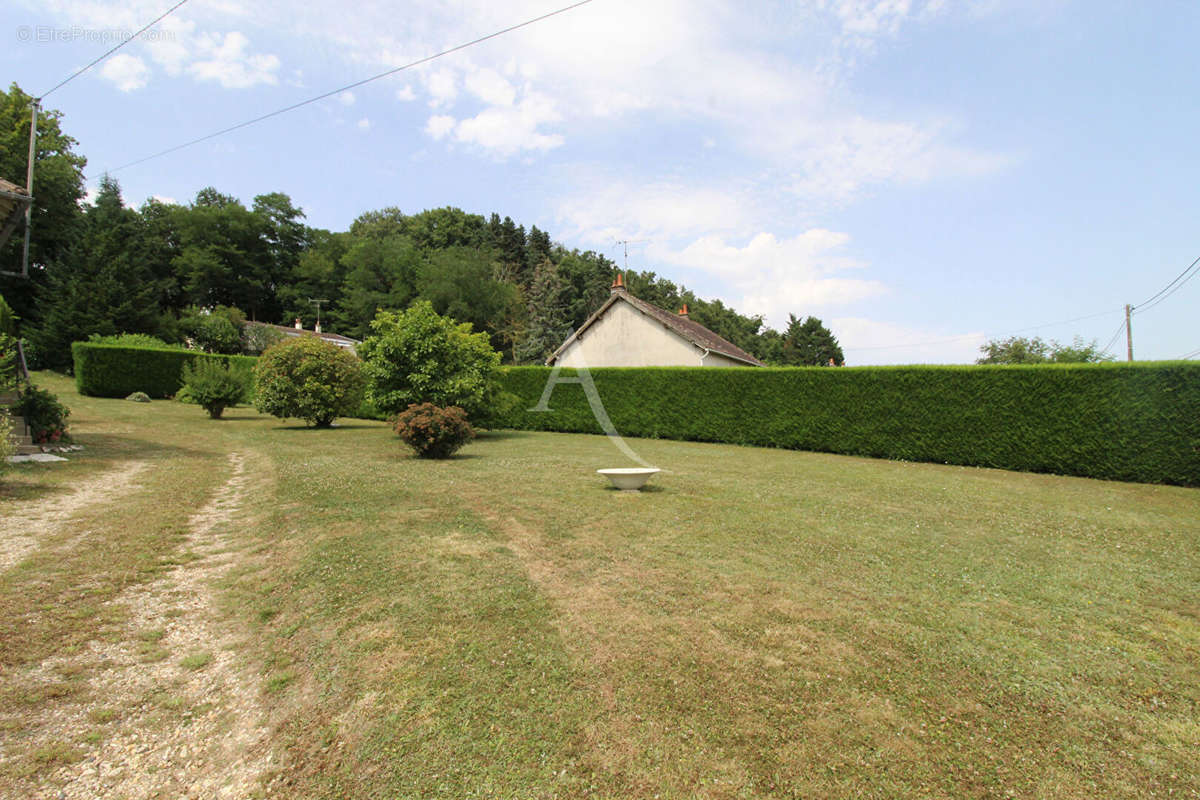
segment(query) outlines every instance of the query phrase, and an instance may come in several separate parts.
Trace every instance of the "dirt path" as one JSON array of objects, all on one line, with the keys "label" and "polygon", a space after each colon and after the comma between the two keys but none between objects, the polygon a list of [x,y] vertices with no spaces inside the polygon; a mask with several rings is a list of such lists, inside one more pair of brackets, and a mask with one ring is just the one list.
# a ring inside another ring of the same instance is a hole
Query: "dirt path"
[{"label": "dirt path", "polygon": [[114,601],[129,609],[129,631],[119,642],[93,641],[84,655],[46,660],[37,670],[50,677],[81,663],[92,664],[87,701],[68,705],[37,734],[46,743],[78,740],[81,729],[101,728],[104,737],[82,757],[45,776],[59,798],[246,798],[261,789],[260,778],[271,766],[266,718],[259,701],[259,681],[239,665],[237,652],[242,641],[238,627],[221,617],[215,605],[214,586],[236,561],[227,535],[247,496],[250,474],[243,454],[233,453],[229,460],[230,479],[189,519],[189,535],[182,551],[196,556],[154,582],[129,589]]},{"label": "dirt path", "polygon": [[135,461],[101,474],[80,485],[66,495],[52,494],[37,501],[19,506],[12,513],[0,518],[0,571],[8,570],[35,549],[41,539],[53,533],[79,511],[93,505],[110,503],[128,493],[147,464],[142,461]]}]

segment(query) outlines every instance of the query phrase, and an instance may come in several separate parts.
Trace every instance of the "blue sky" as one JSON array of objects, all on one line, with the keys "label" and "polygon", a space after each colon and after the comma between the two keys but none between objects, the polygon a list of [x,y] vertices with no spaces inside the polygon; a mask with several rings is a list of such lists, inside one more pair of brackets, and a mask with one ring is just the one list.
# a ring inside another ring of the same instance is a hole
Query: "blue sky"
[{"label": "blue sky", "polygon": [[[551,232],[556,241],[622,258],[618,239],[631,239],[629,267],[649,269],[780,327],[790,313],[820,316],[840,339],[850,364],[970,362],[985,339],[1015,334],[1108,342],[1123,321],[1123,305],[1147,300],[1200,255],[1200,160],[1198,156],[1200,3],[1034,0],[819,0],[786,4],[600,0],[502,37],[226,136],[126,169],[115,168],[174,145],[554,10],[555,2],[363,2],[342,6],[236,0],[191,0],[157,27],[152,39],[135,42],[47,98],[88,160],[91,179],[111,168],[132,205],[152,196],[185,202],[207,184],[245,200],[269,191],[288,192],[314,225],[343,231],[360,212],[395,204],[409,213],[449,204],[486,215],[494,211]],[[0,77],[38,95],[107,49],[101,31],[133,31],[171,6],[169,1],[17,0],[0,9]],[[1192,280],[1160,305],[1133,316],[1136,358],[1177,358],[1200,348],[1200,280]],[[1124,358],[1123,335],[1112,352]]]}]

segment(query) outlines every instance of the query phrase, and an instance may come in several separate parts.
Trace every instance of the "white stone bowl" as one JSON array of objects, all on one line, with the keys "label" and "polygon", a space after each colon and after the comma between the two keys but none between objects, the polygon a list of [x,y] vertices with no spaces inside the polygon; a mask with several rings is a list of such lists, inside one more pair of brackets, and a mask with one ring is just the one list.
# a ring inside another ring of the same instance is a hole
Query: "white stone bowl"
[{"label": "white stone bowl", "polygon": [[651,476],[661,471],[657,468],[612,468],[596,470],[599,474],[606,475],[615,487],[623,491],[639,491],[647,482]]}]

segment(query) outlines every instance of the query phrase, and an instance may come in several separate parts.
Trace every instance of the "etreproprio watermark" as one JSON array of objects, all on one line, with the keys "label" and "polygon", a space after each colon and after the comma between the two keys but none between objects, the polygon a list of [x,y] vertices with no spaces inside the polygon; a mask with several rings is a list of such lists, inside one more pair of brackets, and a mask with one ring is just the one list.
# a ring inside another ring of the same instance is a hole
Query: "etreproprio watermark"
[{"label": "etreproprio watermark", "polygon": [[[16,39],[20,42],[45,43],[67,43],[81,41],[90,43],[113,44],[130,39],[134,33],[131,29],[117,28],[91,28],[80,26],[21,25],[16,28]],[[146,30],[138,38],[150,42],[175,40],[175,32],[159,30]]]}]

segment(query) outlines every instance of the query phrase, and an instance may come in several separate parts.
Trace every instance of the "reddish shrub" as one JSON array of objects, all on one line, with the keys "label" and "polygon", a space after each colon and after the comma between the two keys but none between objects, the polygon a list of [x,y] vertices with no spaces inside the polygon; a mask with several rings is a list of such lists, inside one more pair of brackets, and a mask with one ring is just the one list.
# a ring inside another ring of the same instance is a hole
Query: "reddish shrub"
[{"label": "reddish shrub", "polygon": [[442,408],[429,403],[411,405],[394,419],[393,426],[396,433],[422,458],[447,458],[475,436],[464,409],[456,406]]}]

